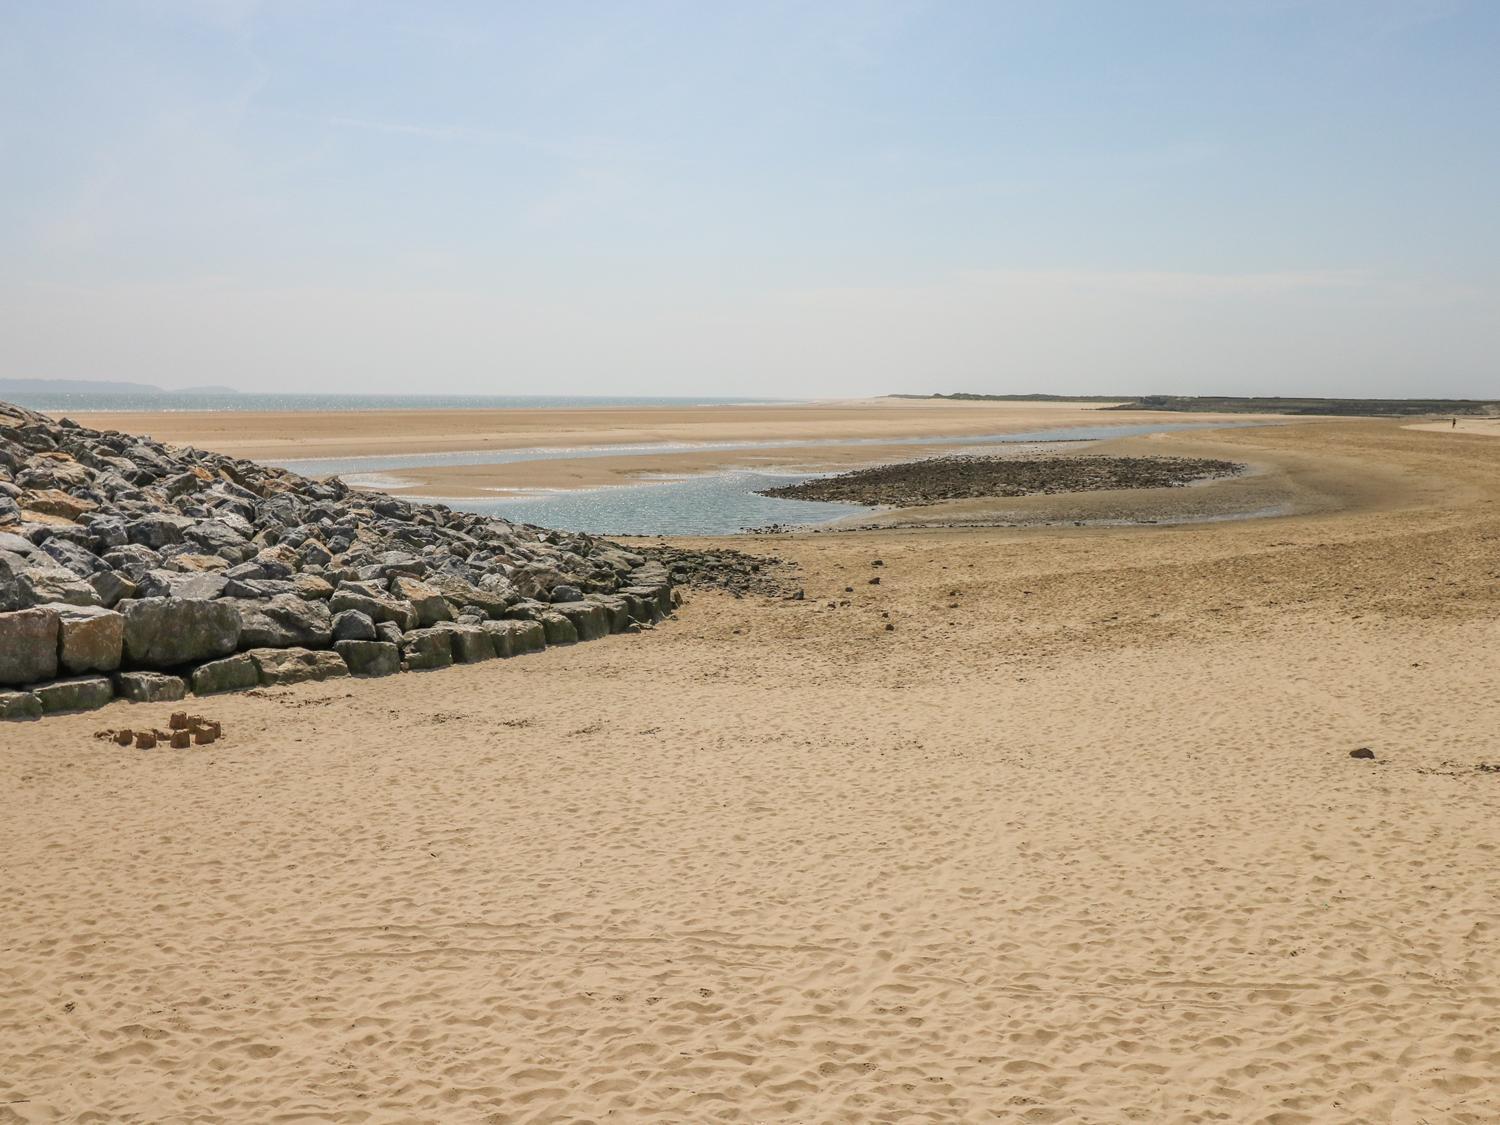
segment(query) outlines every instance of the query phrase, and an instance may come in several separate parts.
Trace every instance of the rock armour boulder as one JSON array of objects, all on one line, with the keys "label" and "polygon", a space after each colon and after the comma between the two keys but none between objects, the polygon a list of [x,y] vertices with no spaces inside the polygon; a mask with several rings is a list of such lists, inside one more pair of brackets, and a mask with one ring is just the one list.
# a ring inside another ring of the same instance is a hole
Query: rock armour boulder
[{"label": "rock armour boulder", "polygon": [[260,684],[268,686],[309,681],[318,681],[349,675],[349,669],[341,655],[335,651],[315,651],[299,648],[261,648],[249,650],[244,654],[255,663]]},{"label": "rock armour boulder", "polygon": [[154,672],[126,672],[117,674],[112,678],[117,697],[131,702],[144,703],[173,702],[186,698],[187,682],[180,677]]},{"label": "rock armour boulder", "polygon": [[35,687],[32,692],[40,702],[43,714],[92,710],[105,706],[113,699],[114,693],[110,680],[102,675],[58,680]]},{"label": "rock armour boulder", "polygon": [[83,427],[0,402],[0,715],[24,717],[115,697],[154,702],[179,698],[188,679],[198,694],[345,674],[376,675],[507,657],[627,630],[670,611],[674,570],[650,552],[637,553],[589,535],[556,532],[370,492],[213,453]]},{"label": "rock armour boulder", "polygon": [[124,603],[124,657],[129,666],[145,668],[170,668],[189,663],[222,657],[234,652],[238,646],[241,628],[240,612],[236,606],[222,602],[165,597],[139,599]]},{"label": "rock armour boulder", "polygon": [[110,672],[120,667],[124,632],[124,617],[119,613],[100,607],[85,607],[54,603],[46,607],[56,612],[59,618],[59,666],[63,671],[76,674],[90,672]]},{"label": "rock armour boulder", "polygon": [[401,650],[396,644],[371,640],[347,639],[334,642],[334,649],[344,660],[351,674],[360,677],[378,677],[398,673],[401,669]]},{"label": "rock armour boulder", "polygon": [[259,673],[256,663],[247,655],[241,654],[201,665],[192,671],[190,679],[193,692],[197,695],[205,695],[234,690],[242,690],[256,686],[259,682]]},{"label": "rock armour boulder", "polygon": [[32,608],[0,614],[0,684],[11,685],[26,684],[51,678],[57,674],[60,624],[58,612],[51,609]]},{"label": "rock armour boulder", "polygon": [[33,692],[0,691],[0,721],[19,721],[41,719],[43,712],[41,702]]},{"label": "rock armour boulder", "polygon": [[326,603],[319,601],[307,601],[293,594],[280,594],[266,601],[232,600],[241,616],[240,648],[287,647],[325,648],[332,644],[332,615]]}]

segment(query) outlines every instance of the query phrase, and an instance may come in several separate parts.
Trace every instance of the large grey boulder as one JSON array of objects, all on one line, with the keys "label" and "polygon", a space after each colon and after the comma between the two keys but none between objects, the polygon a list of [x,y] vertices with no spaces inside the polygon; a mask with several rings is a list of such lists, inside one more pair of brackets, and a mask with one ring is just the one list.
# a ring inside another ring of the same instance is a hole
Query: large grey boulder
[{"label": "large grey boulder", "polygon": [[391,594],[410,603],[417,614],[418,626],[425,627],[452,620],[454,613],[447,600],[437,588],[416,578],[398,575],[390,580]]},{"label": "large grey boulder", "polygon": [[376,622],[390,621],[405,631],[417,628],[417,615],[410,602],[389,597],[377,596],[347,588],[345,584],[335,589],[328,603],[332,612],[337,613],[344,610],[352,609],[363,613]]},{"label": "large grey boulder", "polygon": [[332,635],[335,642],[343,640],[360,641],[373,641],[377,640],[376,626],[367,615],[355,610],[345,610],[332,617],[331,625]]},{"label": "large grey boulder", "polygon": [[253,560],[270,578],[288,578],[300,568],[302,562],[292,548],[283,544],[277,544],[261,550],[253,556]]},{"label": "large grey boulder", "polygon": [[27,684],[56,676],[59,651],[59,616],[53,609],[30,608],[0,614],[0,684]]},{"label": "large grey boulder", "polygon": [[659,621],[663,616],[657,600],[654,596],[650,599],[626,592],[614,595],[627,604],[630,620],[644,624]]},{"label": "large grey boulder", "polygon": [[191,686],[195,695],[207,695],[221,692],[247,689],[257,686],[259,682],[259,673],[256,663],[248,655],[240,654],[231,657],[202,664],[191,672]]},{"label": "large grey boulder", "polygon": [[127,522],[125,530],[130,542],[156,551],[166,546],[183,542],[186,530],[195,524],[191,518],[166,514],[149,514]]},{"label": "large grey boulder", "polygon": [[44,714],[74,711],[95,710],[108,704],[114,697],[113,687],[109,678],[102,676],[90,676],[59,680],[35,686],[31,691],[40,702]]},{"label": "large grey boulder", "polygon": [[162,568],[154,568],[145,572],[140,582],[139,597],[170,597],[194,600],[212,600],[222,597],[229,582],[220,574],[169,570]]},{"label": "large grey boulder", "polygon": [[305,601],[293,594],[282,594],[265,601],[224,599],[239,608],[242,624],[239,642],[240,648],[281,647],[326,648],[332,641],[332,616],[327,605],[319,601]]},{"label": "large grey boulder", "polygon": [[52,602],[62,602],[79,606],[95,605],[99,604],[99,596],[90,583],[62,567],[32,568],[28,574],[33,596],[37,603]]},{"label": "large grey boulder", "polygon": [[61,669],[69,673],[108,672],[117,669],[121,662],[124,626],[124,615],[98,606],[74,606],[61,603],[51,603],[44,607],[58,613],[60,634],[59,662]]},{"label": "large grey boulder", "polygon": [[350,639],[335,641],[333,648],[344,660],[351,674],[362,677],[377,677],[398,673],[401,668],[401,656],[399,647],[395,644],[371,640]]},{"label": "large grey boulder", "polygon": [[439,590],[444,598],[455,611],[467,606],[479,607],[488,617],[500,618],[513,599],[504,593],[482,589],[451,574],[442,573],[432,573],[426,579],[427,585]]},{"label": "large grey boulder", "polygon": [[31,692],[0,691],[0,721],[36,720],[42,717],[43,712],[40,700]]},{"label": "large grey boulder", "polygon": [[544,626],[540,622],[524,620],[510,623],[513,627],[511,631],[513,652],[517,655],[542,651],[546,645]]},{"label": "large grey boulder", "polygon": [[550,611],[539,614],[538,619],[543,629],[547,645],[575,644],[579,639],[577,629],[569,617],[559,612]]},{"label": "large grey boulder", "polygon": [[450,667],[453,663],[451,635],[441,627],[408,631],[402,635],[400,647],[403,659],[411,670],[424,670]]},{"label": "large grey boulder", "polygon": [[543,627],[538,622],[514,620],[491,621],[485,622],[480,626],[490,638],[497,656],[504,658],[540,650],[546,646]]},{"label": "large grey boulder", "polygon": [[255,550],[241,533],[227,521],[214,519],[200,521],[185,530],[185,537],[201,549],[233,562],[241,562],[254,554]]},{"label": "large grey boulder", "polygon": [[473,663],[496,658],[496,652],[489,634],[477,624],[462,624],[449,623],[439,626],[450,634],[450,646],[455,663]]},{"label": "large grey boulder", "polygon": [[132,600],[122,604],[125,618],[124,641],[124,661],[133,667],[170,668],[191,662],[209,660],[229,655],[238,647],[241,625],[239,610],[236,606],[222,602],[165,597]]},{"label": "large grey boulder", "polygon": [[26,560],[7,552],[0,552],[0,610],[27,608],[45,603],[56,602],[78,605],[97,605],[100,600],[99,595],[88,582],[40,552]]},{"label": "large grey boulder", "polygon": [[267,686],[321,680],[349,675],[349,669],[339,652],[316,651],[300,648],[260,648],[248,650],[245,654],[255,663],[261,684]]},{"label": "large grey boulder", "polygon": [[610,633],[624,632],[631,624],[633,619],[630,600],[621,595],[589,594],[586,600],[601,607],[607,616]]},{"label": "large grey boulder", "polygon": [[77,542],[56,535],[43,542],[41,549],[59,566],[67,570],[75,576],[86,579],[96,571],[108,569],[106,565],[99,557]]},{"label": "large grey boulder", "polygon": [[316,600],[327,601],[332,595],[334,587],[328,580],[316,574],[302,572],[293,576],[291,580],[295,594],[307,600]]},{"label": "large grey boulder", "polygon": [[592,602],[580,601],[571,601],[553,604],[552,611],[563,615],[572,623],[580,641],[588,641],[598,639],[608,635],[610,631],[609,619],[603,607]]},{"label": "large grey boulder", "polygon": [[220,596],[231,599],[268,599],[279,595],[295,593],[295,587],[289,579],[247,579],[226,577],[226,582]]},{"label": "large grey boulder", "polygon": [[103,560],[106,564],[139,585],[149,570],[159,565],[161,560],[155,552],[143,546],[133,544],[112,549],[104,553]]},{"label": "large grey boulder", "polygon": [[179,677],[157,672],[124,672],[114,674],[113,683],[117,696],[130,702],[147,703],[172,702],[186,698],[187,682]]},{"label": "large grey boulder", "polygon": [[17,555],[24,559],[33,555],[37,550],[36,546],[27,539],[20,535],[5,531],[0,531],[0,552],[5,552]]},{"label": "large grey boulder", "polygon": [[654,604],[657,610],[664,615],[670,614],[673,608],[672,599],[672,587],[664,583],[660,585],[633,585],[622,588],[619,592],[623,594],[634,595]]},{"label": "large grey boulder", "polygon": [[99,603],[103,606],[112,608],[121,601],[136,596],[139,587],[126,576],[115,570],[102,570],[90,576],[88,580],[99,599]]}]

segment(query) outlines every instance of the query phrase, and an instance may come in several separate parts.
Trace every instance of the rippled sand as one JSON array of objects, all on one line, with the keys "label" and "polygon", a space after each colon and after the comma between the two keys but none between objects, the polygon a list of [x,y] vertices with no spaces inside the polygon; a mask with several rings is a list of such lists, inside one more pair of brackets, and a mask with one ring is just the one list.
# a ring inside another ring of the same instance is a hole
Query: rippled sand
[{"label": "rippled sand", "polygon": [[438,673],[277,689],[197,703],[229,736],[209,751],[135,753],[94,741],[92,731],[172,709],[117,704],[103,713],[0,728],[0,943],[0,1121],[1310,1122],[1492,1122],[1500,1118],[1500,775],[1476,767],[1500,761],[1500,442],[1376,423],[1336,423],[1194,435],[1182,444],[1276,465],[1324,504],[1300,517],[1174,528],[908,531],[793,537],[760,545],[801,561],[805,602],[698,595],[656,632]]}]

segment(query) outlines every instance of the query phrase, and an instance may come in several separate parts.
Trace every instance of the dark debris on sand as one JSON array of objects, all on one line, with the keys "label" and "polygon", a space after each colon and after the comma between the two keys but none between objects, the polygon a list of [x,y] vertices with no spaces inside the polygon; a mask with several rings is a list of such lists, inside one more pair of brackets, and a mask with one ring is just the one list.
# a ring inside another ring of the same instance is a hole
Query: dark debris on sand
[{"label": "dark debris on sand", "polygon": [[947,456],[868,468],[764,490],[761,495],[790,499],[843,502],[877,506],[916,507],[951,500],[986,497],[1004,497],[1108,490],[1179,487],[1195,481],[1237,476],[1246,466],[1224,460],[1172,457],[1067,456],[1023,459],[974,456]]},{"label": "dark debris on sand", "polygon": [[724,590],[739,598],[748,594],[775,597],[784,596],[791,587],[796,564],[773,555],[753,555],[730,549],[692,549],[662,544],[636,547],[637,553],[665,568],[672,584],[702,589],[707,588]]}]

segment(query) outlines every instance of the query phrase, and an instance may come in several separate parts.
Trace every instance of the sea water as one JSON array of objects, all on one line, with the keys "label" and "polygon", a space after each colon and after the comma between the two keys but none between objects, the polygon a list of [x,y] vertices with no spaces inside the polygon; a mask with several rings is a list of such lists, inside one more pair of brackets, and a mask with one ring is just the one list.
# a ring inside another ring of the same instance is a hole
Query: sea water
[{"label": "sea water", "polygon": [[[759,495],[761,490],[832,474],[824,473],[730,469],[683,477],[660,477],[640,483],[569,490],[508,490],[490,498],[440,499],[449,507],[562,530],[621,535],[728,535],[769,525],[810,526],[879,510],[856,504],[784,499]],[[1095,441],[1169,431],[1233,427],[1252,423],[1168,423],[1158,424],[1075,427],[966,437],[811,439],[699,443],[649,443],[602,445],[570,448],[538,447],[522,449],[294,460],[274,463],[308,476],[341,475],[348,483],[379,489],[401,485],[400,470],[445,465],[503,464],[544,460],[579,459],[668,452],[733,451],[867,445],[960,446],[976,453],[1018,445]]]}]

